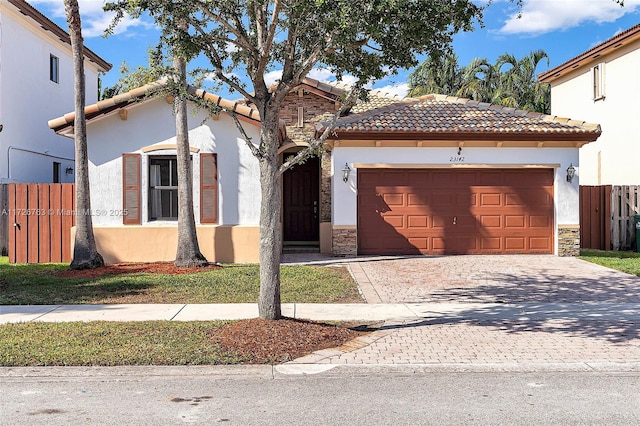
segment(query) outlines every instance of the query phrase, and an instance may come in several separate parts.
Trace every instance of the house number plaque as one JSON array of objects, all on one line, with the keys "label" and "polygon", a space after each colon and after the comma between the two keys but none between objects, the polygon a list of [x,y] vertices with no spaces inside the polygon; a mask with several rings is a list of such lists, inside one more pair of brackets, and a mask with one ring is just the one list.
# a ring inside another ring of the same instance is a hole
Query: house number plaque
[{"label": "house number plaque", "polygon": [[465,157],[463,156],[451,156],[450,158],[450,162],[453,163],[464,163],[465,159]]}]

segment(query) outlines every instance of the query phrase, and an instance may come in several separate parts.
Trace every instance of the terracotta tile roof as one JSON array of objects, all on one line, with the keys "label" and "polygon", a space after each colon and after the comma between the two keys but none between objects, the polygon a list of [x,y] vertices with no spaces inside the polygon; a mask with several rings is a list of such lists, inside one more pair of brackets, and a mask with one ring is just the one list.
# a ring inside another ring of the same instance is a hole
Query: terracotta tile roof
[{"label": "terracotta tile roof", "polygon": [[390,105],[397,103],[401,101],[406,98],[393,94],[391,94],[377,90],[370,90],[369,93],[369,98],[366,102],[364,101],[360,101],[351,109],[351,113],[356,114],[365,112],[374,109]]},{"label": "terracotta tile roof", "polygon": [[539,74],[539,80],[543,82],[551,82],[563,75],[571,71],[586,65],[602,56],[618,49],[632,42],[640,39],[640,23],[599,44],[577,56],[554,68]]},{"label": "terracotta tile roof", "polygon": [[[164,86],[163,80],[159,80],[145,85],[127,92],[85,107],[86,120],[88,121],[107,114],[115,110],[124,108],[132,104],[139,103],[152,97]],[[223,110],[232,111],[259,124],[260,119],[258,111],[242,103],[228,100],[216,95],[194,87],[189,86],[188,90],[193,94],[199,97],[209,100],[223,109]],[[59,133],[72,126],[75,119],[75,112],[70,112],[61,117],[50,120],[48,124],[50,128]]]},{"label": "terracotta tile roof", "polygon": [[[50,32],[59,39],[66,44],[71,45],[70,37],[69,34],[24,0],[8,0],[9,3],[16,7],[19,12],[35,21],[43,30]],[[85,46],[84,49],[84,53],[86,58],[95,63],[102,72],[108,72],[112,67],[112,65]]]},{"label": "terracotta tile roof", "polygon": [[585,140],[595,140],[601,133],[599,125],[552,116],[454,97],[442,95],[427,95],[419,98],[410,98],[385,106],[345,117],[339,120],[335,129],[336,138],[351,139],[366,137],[370,138],[417,139],[457,139],[461,138],[476,139],[496,138],[514,140],[524,137],[541,137],[548,140],[574,139]]}]

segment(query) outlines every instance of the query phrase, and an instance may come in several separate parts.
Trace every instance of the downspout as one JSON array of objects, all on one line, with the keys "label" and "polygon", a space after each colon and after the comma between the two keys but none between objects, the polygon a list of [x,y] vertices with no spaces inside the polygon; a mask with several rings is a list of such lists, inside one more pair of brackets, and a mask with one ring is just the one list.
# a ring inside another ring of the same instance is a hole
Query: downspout
[{"label": "downspout", "polygon": [[30,153],[40,155],[51,158],[64,160],[74,162],[75,165],[75,159],[51,155],[45,152],[40,152],[22,148],[11,145],[7,150],[7,180],[10,181],[11,179],[10,156],[12,150]]}]

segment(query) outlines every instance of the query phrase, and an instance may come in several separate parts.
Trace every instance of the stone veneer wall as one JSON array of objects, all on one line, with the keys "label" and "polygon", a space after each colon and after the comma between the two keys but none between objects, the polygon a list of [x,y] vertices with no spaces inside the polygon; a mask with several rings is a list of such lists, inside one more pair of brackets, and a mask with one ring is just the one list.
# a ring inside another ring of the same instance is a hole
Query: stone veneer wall
[{"label": "stone veneer wall", "polygon": [[558,225],[558,256],[579,256],[580,252],[580,230],[579,225]]},{"label": "stone veneer wall", "polygon": [[333,228],[332,233],[332,247],[333,255],[338,256],[357,256],[357,230],[354,228]]},{"label": "stone veneer wall", "polygon": [[331,222],[331,184],[332,186],[331,177],[331,152],[323,151],[320,161],[321,172],[320,205],[320,222]]}]

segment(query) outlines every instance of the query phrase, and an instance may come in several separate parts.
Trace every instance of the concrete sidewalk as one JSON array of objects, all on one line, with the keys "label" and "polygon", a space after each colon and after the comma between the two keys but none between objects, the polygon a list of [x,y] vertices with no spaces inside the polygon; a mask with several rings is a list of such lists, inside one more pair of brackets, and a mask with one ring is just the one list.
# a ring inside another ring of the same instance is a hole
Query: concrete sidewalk
[{"label": "concrete sidewalk", "polygon": [[[511,304],[489,303],[430,303],[381,304],[323,304],[293,303],[281,305],[284,317],[322,321],[398,321],[439,319],[443,321],[549,321],[553,320],[576,321],[632,321],[640,318],[640,303],[527,303]],[[26,322],[117,321],[151,321],[155,320],[180,321],[237,320],[259,317],[257,304],[113,304],[111,305],[24,305],[0,306],[0,324]]]},{"label": "concrete sidewalk", "polygon": [[[349,268],[367,302],[362,304],[282,304],[283,316],[321,321],[348,321],[383,322],[379,329],[337,348],[322,350],[286,364],[286,368],[321,369],[342,365],[353,367],[376,366],[445,368],[457,371],[498,371],[585,370],[640,371],[640,278],[576,259],[545,256],[384,257],[348,259],[303,255],[288,255],[285,264],[341,265]],[[156,305],[84,305],[0,306],[0,324],[20,322],[115,321],[170,320],[175,321],[234,320],[259,317],[257,304],[160,304]]]}]

